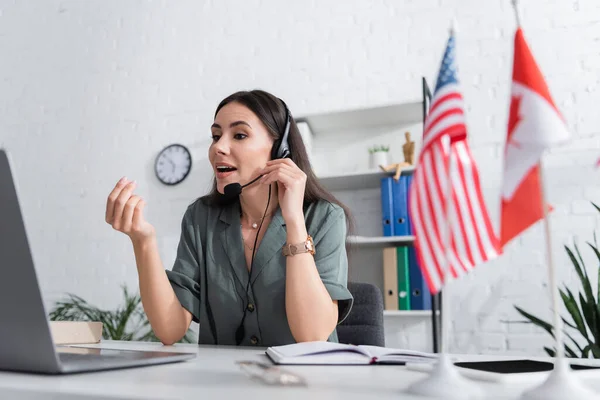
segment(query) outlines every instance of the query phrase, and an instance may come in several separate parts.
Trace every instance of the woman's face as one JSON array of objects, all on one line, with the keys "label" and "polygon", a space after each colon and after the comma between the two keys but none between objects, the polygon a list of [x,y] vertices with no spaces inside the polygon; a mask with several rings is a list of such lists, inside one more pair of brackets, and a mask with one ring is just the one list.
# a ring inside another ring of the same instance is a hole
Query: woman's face
[{"label": "woman's face", "polygon": [[215,174],[218,192],[223,193],[226,184],[238,182],[243,185],[249,182],[258,176],[260,171],[271,158],[271,150],[274,140],[270,135],[266,127],[251,110],[236,102],[231,102],[220,109],[211,128],[213,141],[209,149],[209,159]]}]

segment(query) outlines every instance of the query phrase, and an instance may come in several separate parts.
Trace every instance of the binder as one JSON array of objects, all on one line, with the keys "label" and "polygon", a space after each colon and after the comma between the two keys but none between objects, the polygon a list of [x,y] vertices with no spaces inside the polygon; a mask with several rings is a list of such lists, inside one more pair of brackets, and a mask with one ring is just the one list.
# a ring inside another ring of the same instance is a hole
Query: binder
[{"label": "binder", "polygon": [[431,310],[431,295],[427,283],[424,278],[420,267],[417,260],[415,247],[408,248],[409,268],[409,287],[410,293],[411,309],[416,310]]},{"label": "binder", "polygon": [[392,180],[393,215],[394,219],[393,229],[394,235],[401,236],[409,235],[408,218],[408,190],[407,175],[401,175],[398,181]]},{"label": "binder", "polygon": [[393,200],[392,193],[393,177],[385,177],[381,179],[381,194],[382,216],[382,224],[383,236],[394,236],[393,221],[394,221],[393,210]]},{"label": "binder", "polygon": [[397,267],[397,258],[396,247],[383,248],[383,267],[384,289],[384,310],[398,310],[398,297],[397,284],[398,280]]},{"label": "binder", "polygon": [[[420,267],[417,261],[415,246],[408,249],[409,267],[409,280],[411,308],[414,310],[431,310],[431,295],[427,284],[424,278]],[[408,222],[409,236],[414,234],[412,223],[409,214]],[[410,187],[413,176],[408,174],[407,179],[407,194]]]},{"label": "binder", "polygon": [[397,257],[397,272],[398,308],[400,310],[411,310],[411,299],[409,269],[408,247],[396,247]]},{"label": "binder", "polygon": [[411,174],[406,176],[406,193],[407,193],[406,197],[407,215],[407,222],[409,235],[413,235],[413,229],[409,211],[410,210],[409,197],[410,188],[413,180],[413,175]]}]

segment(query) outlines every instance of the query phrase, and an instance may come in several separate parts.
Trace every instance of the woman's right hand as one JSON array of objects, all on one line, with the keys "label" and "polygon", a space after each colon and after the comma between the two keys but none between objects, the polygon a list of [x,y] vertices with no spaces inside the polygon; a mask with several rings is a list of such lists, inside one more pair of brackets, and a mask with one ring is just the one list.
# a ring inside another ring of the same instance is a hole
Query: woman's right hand
[{"label": "woman's right hand", "polygon": [[124,176],[118,182],[108,197],[106,209],[106,215],[105,220],[109,224],[116,230],[129,236],[133,242],[137,242],[152,238],[155,234],[155,230],[153,226],[145,220],[143,212],[146,202],[140,197],[132,193],[136,186],[136,181],[129,182]]}]

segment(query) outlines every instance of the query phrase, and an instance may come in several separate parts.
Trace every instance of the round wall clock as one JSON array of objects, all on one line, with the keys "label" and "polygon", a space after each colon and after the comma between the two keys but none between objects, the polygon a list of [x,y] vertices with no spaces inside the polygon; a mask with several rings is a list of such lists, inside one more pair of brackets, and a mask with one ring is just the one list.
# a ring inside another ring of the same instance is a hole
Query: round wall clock
[{"label": "round wall clock", "polygon": [[192,164],[192,159],[189,150],[184,146],[180,144],[171,144],[159,152],[155,162],[155,172],[157,177],[163,184],[170,185],[175,185],[181,182],[187,177],[191,170]]}]

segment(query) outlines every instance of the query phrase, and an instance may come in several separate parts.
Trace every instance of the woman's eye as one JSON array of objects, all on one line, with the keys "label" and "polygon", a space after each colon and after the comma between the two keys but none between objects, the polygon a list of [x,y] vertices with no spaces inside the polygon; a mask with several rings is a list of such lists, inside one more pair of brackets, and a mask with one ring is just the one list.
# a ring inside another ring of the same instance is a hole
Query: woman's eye
[{"label": "woman's eye", "polygon": [[235,134],[234,137],[237,140],[245,139],[247,136],[246,134],[238,133],[239,134]]},{"label": "woman's eye", "polygon": [[212,135],[212,138],[213,142],[219,141],[217,140],[221,137],[218,135]]}]

